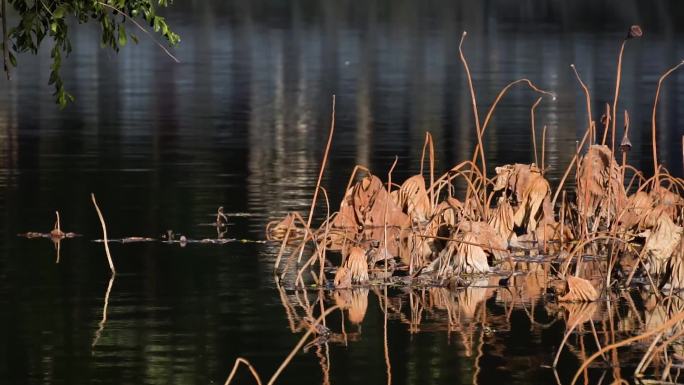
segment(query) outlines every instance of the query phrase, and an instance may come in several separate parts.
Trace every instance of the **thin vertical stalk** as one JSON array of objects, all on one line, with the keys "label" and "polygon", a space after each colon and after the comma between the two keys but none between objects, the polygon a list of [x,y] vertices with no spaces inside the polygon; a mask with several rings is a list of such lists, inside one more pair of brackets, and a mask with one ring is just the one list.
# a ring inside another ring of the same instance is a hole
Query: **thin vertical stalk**
[{"label": "thin vertical stalk", "polygon": [[608,133],[612,119],[610,115],[611,114],[610,105],[606,102],[605,109],[605,115],[604,113],[605,121],[603,122],[604,126],[604,130],[601,144],[604,145],[606,144],[607,138]]},{"label": "thin vertical stalk", "polygon": [[612,145],[611,146],[611,150],[614,154],[615,142],[616,120],[616,114],[619,95],[621,79],[622,60],[625,46],[627,39],[624,39],[621,45],[618,58],[617,70],[616,79],[615,91],[612,109],[611,134]]},{"label": "thin vertical stalk", "polygon": [[544,176],[545,170],[545,144],[546,138],[547,126],[545,125],[543,126],[542,135],[542,142],[541,163],[541,172],[542,176]]},{"label": "thin vertical stalk", "polygon": [[[628,149],[626,148],[621,147],[622,157],[621,178],[621,182],[624,186],[625,173],[626,169],[626,161],[627,153]],[[624,125],[624,138],[628,138],[629,129],[630,123],[629,115],[626,109],[624,112],[625,127]]]},{"label": "thin vertical stalk", "polygon": [[[473,85],[472,78],[467,61],[463,53],[462,47],[464,40],[467,35],[467,31],[464,31],[459,44],[459,54],[465,70],[470,92],[473,113],[476,131],[482,166],[483,179],[486,180],[487,171],[484,151],[484,147],[482,143],[482,135],[477,105],[475,89]],[[483,206],[486,202],[486,183],[483,187],[483,196],[482,198]],[[484,212],[486,218],[487,216],[488,208],[484,206]]]},{"label": "thin vertical stalk", "polygon": [[[511,82],[501,89],[489,109],[481,127],[481,135],[483,136],[496,108],[503,97],[507,93],[509,89],[515,85],[524,83],[527,84],[530,89],[538,93],[550,96],[555,101],[555,95],[551,92],[543,90],[539,88],[527,78],[523,78]],[[478,143],[473,154],[471,167],[475,168],[477,159],[482,149]],[[469,185],[468,187],[466,195],[466,200],[470,199],[471,188]]]},{"label": "thin vertical stalk", "polygon": [[539,97],[532,106],[530,111],[531,117],[531,131],[533,147],[535,163],[535,165],[539,166],[539,163],[537,155],[536,135],[535,124],[535,110],[537,106],[538,106],[542,99],[542,97]]},{"label": "thin vertical stalk", "polygon": [[391,187],[392,173],[396,165],[398,160],[396,155],[394,161],[388,173],[388,178],[387,189],[388,197],[385,201],[384,209],[383,222],[383,231],[384,253],[385,261],[384,266],[385,280],[387,277],[387,268],[389,255],[389,251],[387,241],[387,216],[389,200],[391,199]]},{"label": "thin vertical stalk", "polygon": [[7,31],[7,25],[6,4],[6,0],[1,0],[0,11],[2,15],[1,20],[2,26],[3,60],[4,70],[6,74],[7,80],[11,80],[10,72],[9,47],[9,37]]},{"label": "thin vertical stalk", "polygon": [[652,113],[652,140],[653,160],[655,180],[655,186],[659,186],[659,177],[658,179],[659,172],[657,156],[657,137],[656,133],[657,129],[656,119],[657,107],[661,88],[664,81],[669,75],[683,65],[684,65],[684,61],[682,61],[664,73],[659,79],[655,97],[654,102]]},{"label": "thin vertical stalk", "polygon": [[[573,166],[578,160],[578,152],[576,151],[561,180],[557,188],[552,200],[552,207],[554,207],[559,194]],[[578,146],[578,148],[582,148],[588,138],[591,131],[591,126],[587,128],[587,129],[581,141]]]},{"label": "thin vertical stalk", "polygon": [[[316,186],[312,200],[306,226],[307,229],[310,229],[319,189],[320,185],[327,161],[331,145],[334,132],[335,124],[335,94],[332,97],[332,103],[331,124],[328,137],[323,159],[320,168]],[[304,248],[301,248],[298,256],[297,263],[300,263]]]},{"label": "thin vertical stalk", "polygon": [[108,260],[109,265],[112,275],[115,275],[116,271],[113,263],[108,245],[108,241],[106,225],[102,214],[97,204],[95,196],[92,192],[91,194],[91,198],[97,212],[101,225],[103,232],[103,237],[105,249]]},{"label": "thin vertical stalk", "polygon": [[[587,126],[592,128],[592,118],[591,99],[590,92],[588,88],[580,76],[574,64],[571,64],[571,67],[578,81],[584,92],[585,96],[586,105],[587,113]],[[596,138],[596,134],[594,129],[592,129],[591,138],[590,144],[595,143]]]}]

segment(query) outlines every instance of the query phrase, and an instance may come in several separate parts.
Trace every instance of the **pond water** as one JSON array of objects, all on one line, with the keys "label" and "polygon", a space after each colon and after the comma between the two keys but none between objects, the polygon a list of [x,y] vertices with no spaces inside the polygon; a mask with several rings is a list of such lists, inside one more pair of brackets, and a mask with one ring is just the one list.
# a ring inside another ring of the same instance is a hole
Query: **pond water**
[{"label": "pond water", "polygon": [[[594,94],[593,111],[601,111],[613,95],[617,51],[629,24],[641,23],[646,36],[627,43],[619,110],[630,110],[631,163],[649,173],[651,108],[659,75],[684,57],[679,3],[663,1],[649,7],[635,1],[583,1],[567,4],[527,1],[516,5],[499,2],[401,1],[213,1],[178,2],[164,13],[183,41],[175,51],[182,63],[175,64],[147,39],[116,54],[100,49],[95,27],[73,25],[73,51],[64,66],[64,80],[77,101],[62,111],[55,107],[48,84],[49,52],[21,56],[11,82],[0,78],[0,380],[9,384],[223,384],[237,356],[249,359],[265,379],[270,376],[302,336],[308,311],[346,302],[352,308],[329,317],[330,340],[298,353],[277,381],[284,384],[434,384],[440,383],[515,384],[569,382],[582,359],[597,349],[587,322],[561,354],[557,373],[548,368],[570,322],[578,317],[594,317],[601,345],[611,330],[624,337],[657,321],[664,311],[628,294],[616,303],[598,303],[591,309],[568,309],[546,299],[544,287],[531,275],[508,287],[498,287],[498,278],[455,291],[443,289],[371,288],[352,292],[298,291],[277,285],[272,273],[279,244],[263,242],[265,223],[293,210],[307,214],[330,124],[332,94],[336,95],[336,131],[324,184],[336,208],[354,164],[364,164],[384,176],[397,155],[396,180],[417,173],[424,132],[434,135],[439,172],[471,156],[476,141],[468,88],[457,50],[463,29],[469,33],[464,46],[483,111],[505,84],[523,76],[557,95],[556,100],[545,99],[537,109],[537,128],[547,125],[545,158],[552,185],[559,180],[586,126],[585,100],[569,66],[573,62]],[[529,109],[537,96],[520,87],[504,98],[484,138],[488,165],[533,161]],[[661,161],[674,175],[682,176],[683,72],[670,77],[660,97],[658,142]],[[110,237],[144,236],[158,238],[170,229],[191,239],[216,238],[216,229],[205,225],[222,205],[231,221],[226,237],[250,241],[222,244],[112,243],[111,248],[118,275],[111,282],[103,245],[92,241],[103,236],[90,198],[93,191],[106,218]],[[609,365],[620,361],[628,379],[644,347],[636,346],[591,368],[585,382],[607,382],[620,372]],[[19,233],[51,230],[56,209],[60,212],[62,229],[83,235],[60,242],[59,253],[49,240],[17,237]],[[238,383],[252,383],[246,371],[239,373]]]}]

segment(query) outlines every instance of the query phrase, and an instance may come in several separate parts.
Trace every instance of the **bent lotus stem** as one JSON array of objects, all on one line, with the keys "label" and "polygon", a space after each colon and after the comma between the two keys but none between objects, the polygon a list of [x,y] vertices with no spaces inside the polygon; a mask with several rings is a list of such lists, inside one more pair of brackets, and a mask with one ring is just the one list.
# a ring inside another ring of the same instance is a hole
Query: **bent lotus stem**
[{"label": "bent lotus stem", "polygon": [[[467,35],[467,31],[464,31],[459,44],[459,54],[465,70],[471,97],[471,101],[475,125],[478,144],[477,146],[481,149],[480,154],[483,175],[484,175],[486,179],[487,171],[484,149],[482,142],[482,133],[480,124],[475,91],[473,84],[472,78],[467,61],[463,53],[462,47],[464,40]],[[485,206],[485,213],[487,212],[487,208]],[[483,195],[483,205],[485,198]],[[485,195],[486,193],[486,187],[485,189]]]},{"label": "bent lotus stem", "polygon": [[[536,133],[535,126],[535,110],[537,106],[538,106],[542,99],[542,97],[539,97],[532,106],[530,114],[531,114],[531,132],[533,147],[535,165],[539,166],[539,163],[537,155]],[[543,165],[542,168],[543,170]]]},{"label": "bent lotus stem", "polygon": [[[655,186],[659,186],[659,179],[658,177],[659,171],[657,155],[657,142],[656,125],[657,127],[656,119],[657,107],[660,93],[662,85],[665,79],[672,73],[683,65],[684,65],[684,61],[682,61],[664,73],[659,79],[653,106],[652,115],[652,141],[653,159],[654,173],[656,176],[655,182]],[[684,148],[684,141],[683,146]]]},{"label": "bent lotus stem", "polygon": [[92,192],[91,194],[91,198],[94,205],[100,221],[103,233],[103,237],[105,250],[109,265],[112,274],[113,276],[116,272],[111,256],[110,251],[108,245],[107,231],[105,222],[102,214],[97,204],[95,196]]}]

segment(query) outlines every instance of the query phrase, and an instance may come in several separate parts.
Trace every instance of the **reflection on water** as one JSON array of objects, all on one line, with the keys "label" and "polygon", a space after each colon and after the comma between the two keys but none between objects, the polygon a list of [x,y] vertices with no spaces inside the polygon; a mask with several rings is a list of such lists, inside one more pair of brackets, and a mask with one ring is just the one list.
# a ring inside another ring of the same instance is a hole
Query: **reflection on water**
[{"label": "reflection on water", "polygon": [[[503,281],[498,277],[478,281],[465,288],[382,288],[377,286],[329,291],[286,290],[279,286],[280,298],[292,333],[300,334],[311,328],[316,331],[303,351],[315,351],[324,385],[330,381],[329,372],[346,357],[335,354],[335,346],[343,346],[349,353],[361,348],[367,340],[377,341],[381,332],[383,336],[382,346],[375,346],[369,359],[380,362],[384,356],[387,383],[411,383],[415,375],[426,376],[421,381],[440,383],[455,379],[459,383],[489,383],[495,379],[535,379],[541,383],[569,383],[576,368],[597,350],[628,337],[656,329],[681,310],[681,304],[655,300],[651,297],[641,299],[638,293],[624,293],[622,297],[606,302],[557,304],[546,300],[546,287],[548,280],[548,265],[533,264],[528,272]],[[629,350],[608,352],[582,373],[585,383],[612,383],[631,379],[635,368],[650,345],[650,340],[633,343]],[[426,356],[402,349],[402,338],[396,336],[403,333],[418,337],[435,335],[448,343],[430,346]],[[429,374],[412,372],[428,361],[448,356],[458,357],[461,367],[469,369],[456,374],[441,371],[441,363],[435,363]],[[670,372],[671,367],[658,364],[668,362],[661,351],[656,353],[653,376],[658,377]],[[315,326],[313,321],[333,305],[341,309]],[[369,305],[378,308],[372,313],[382,313],[382,320],[367,319]],[[676,334],[681,327],[681,321],[668,335]],[[676,355],[681,349],[680,345],[673,347]],[[406,372],[399,376],[392,370]],[[366,329],[369,324],[375,324],[371,330]]]},{"label": "reflection on water", "polygon": [[[265,222],[293,210],[305,212],[310,202],[329,124],[331,94],[337,97],[336,137],[323,183],[333,203],[339,202],[353,164],[363,164],[383,175],[398,154],[397,181],[416,172],[425,130],[431,131],[437,145],[437,170],[444,170],[472,154],[475,142],[469,95],[456,47],[463,29],[470,32],[465,45],[482,109],[487,107],[502,86],[524,76],[559,95],[555,102],[543,102],[536,111],[538,128],[547,125],[546,161],[552,183],[559,179],[585,126],[584,99],[568,65],[574,62],[593,93],[596,112],[611,98],[617,48],[627,26],[638,21],[647,34],[626,51],[620,105],[630,110],[632,151],[629,160],[641,169],[650,170],[650,110],[658,74],[684,57],[679,2],[579,1],[567,5],[529,0],[521,3],[432,1],[238,1],[177,2],[166,15],[183,40],[176,53],[183,63],[174,64],[148,40],[116,54],[100,50],[94,27],[74,25],[73,52],[64,66],[64,80],[78,102],[61,112],[55,107],[48,84],[49,53],[23,57],[11,83],[0,76],[0,377],[12,383],[42,384],[115,383],[223,383],[236,356],[246,357],[266,376],[276,368],[322,309],[335,304],[344,309],[325,319],[331,333],[294,358],[278,383],[389,383],[398,384],[455,383],[555,383],[554,371],[539,366],[550,364],[569,325],[578,324],[560,356],[558,377],[566,384],[581,357],[596,349],[593,325],[600,344],[662,323],[669,311],[653,299],[626,295],[612,303],[586,308],[548,303],[542,270],[511,278],[503,288],[496,282],[476,282],[466,289],[365,288],[334,292],[295,292],[278,287],[271,274],[278,244],[175,245],[151,243],[111,245],[118,273],[108,290],[109,273],[98,243],[100,225],[87,197],[95,191],[107,215],[111,237],[159,237],[169,229],[193,239],[217,237],[213,227],[198,225],[212,221],[219,205],[228,213],[249,212],[249,217],[229,217],[225,238],[263,239]],[[484,139],[488,165],[530,161],[529,115],[535,96],[521,87],[504,98]],[[659,146],[663,164],[675,175],[681,175],[682,73],[669,78],[661,96]],[[63,213],[63,226],[84,236],[59,242],[56,251],[47,239],[23,239],[14,235],[51,226],[55,209]],[[620,375],[608,368],[613,357],[609,356],[586,373],[596,383],[607,369],[603,384]],[[642,345],[627,353],[620,352],[620,362],[632,367]],[[252,381],[240,373],[236,381]]]}]

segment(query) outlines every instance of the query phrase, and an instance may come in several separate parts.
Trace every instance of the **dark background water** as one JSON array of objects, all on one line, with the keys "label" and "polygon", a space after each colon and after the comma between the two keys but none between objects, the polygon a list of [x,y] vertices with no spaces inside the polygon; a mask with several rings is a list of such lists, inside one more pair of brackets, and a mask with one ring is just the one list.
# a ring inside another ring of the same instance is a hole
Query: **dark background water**
[{"label": "dark background water", "polygon": [[[245,212],[253,215],[231,219],[230,237],[263,240],[265,222],[292,210],[307,212],[330,121],[332,94],[337,98],[336,134],[324,183],[335,206],[354,164],[364,164],[383,176],[398,155],[397,180],[417,172],[424,133],[429,130],[435,139],[439,172],[471,156],[475,142],[469,91],[457,50],[462,31],[469,33],[465,46],[482,113],[502,86],[522,76],[557,94],[557,100],[545,99],[537,109],[537,128],[547,125],[546,161],[552,183],[557,183],[585,128],[584,98],[568,65],[574,62],[593,94],[595,117],[612,98],[618,47],[630,24],[641,23],[645,38],[629,42],[625,53],[620,108],[631,111],[631,163],[650,173],[650,114],[658,76],[684,57],[682,20],[684,6],[676,1],[477,2],[371,1],[179,1],[163,13],[183,41],[175,51],[182,63],[175,64],[147,39],[116,54],[100,48],[95,26],[73,26],[73,51],[63,68],[64,80],[77,102],[60,111],[54,103],[48,81],[49,53],[44,49],[37,57],[21,56],[12,81],[0,80],[0,382],[13,384],[142,383],[223,383],[236,356],[248,357],[267,378],[301,336],[290,332],[271,272],[277,245],[244,243],[178,246],[158,243],[111,245],[118,272],[109,301],[108,320],[94,348],[109,276],[102,244],[90,242],[102,234],[88,194],[94,191],[107,220],[110,236],[159,236],[169,228],[193,238],[215,237],[213,228],[200,226],[221,205],[229,212]],[[555,380],[551,371],[538,366],[550,361],[565,328],[534,329],[518,307],[513,313],[510,329],[490,338],[480,359],[486,370],[474,372],[474,358],[460,341],[442,330],[411,334],[400,320],[390,319],[388,329],[394,383],[547,383]],[[332,345],[330,379],[333,384],[385,383],[382,313],[372,293],[361,337],[347,346]],[[537,96],[520,86],[504,98],[484,138],[489,166],[532,161],[529,108]],[[660,103],[658,141],[661,161],[674,175],[682,175],[684,76],[680,71],[667,80]],[[322,383],[318,359],[312,352],[298,355],[281,378],[281,383]],[[51,230],[54,210],[61,212],[63,229],[85,235],[62,243],[60,264],[50,241],[18,238],[16,233]],[[567,356],[564,378],[573,373],[577,360]],[[500,306],[492,299],[487,305],[495,314]]]}]

